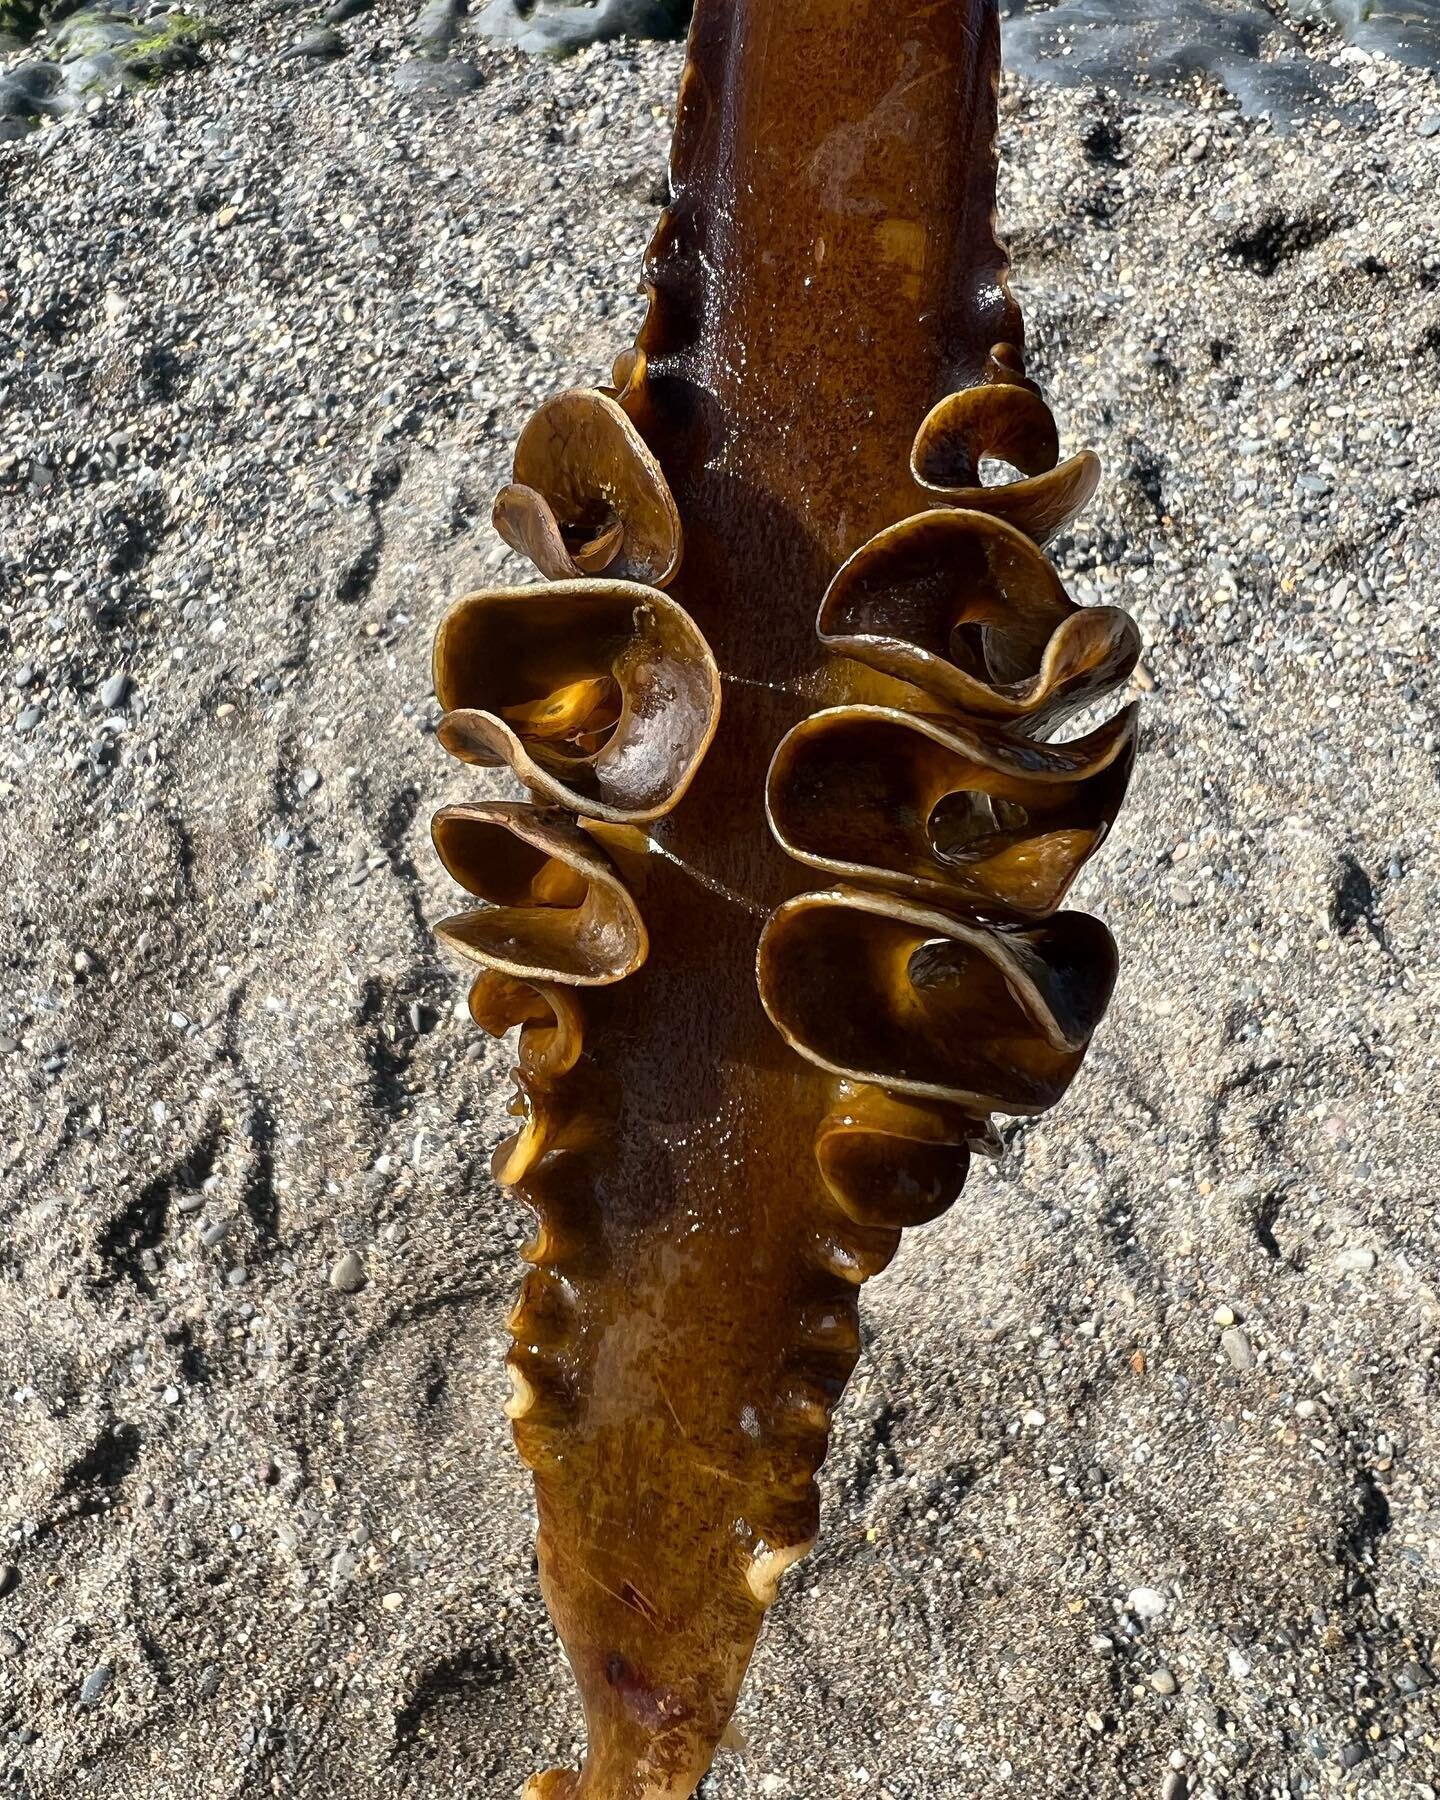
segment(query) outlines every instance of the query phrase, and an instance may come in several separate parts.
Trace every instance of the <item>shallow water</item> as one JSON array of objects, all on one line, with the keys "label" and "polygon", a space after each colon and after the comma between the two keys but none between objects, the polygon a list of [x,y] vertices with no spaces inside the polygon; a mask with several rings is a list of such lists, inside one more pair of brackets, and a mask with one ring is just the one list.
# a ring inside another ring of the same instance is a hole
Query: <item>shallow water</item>
[{"label": "shallow water", "polygon": [[[1245,111],[1290,121],[1324,103],[1338,76],[1325,58],[1335,45],[1333,29],[1353,44],[1409,64],[1440,69],[1440,0],[1226,0],[1002,0],[1008,64],[1032,78],[1072,85],[1093,82],[1137,96],[1204,74],[1220,81]],[[560,50],[618,35],[679,35],[689,12],[685,0],[489,0],[479,17],[485,35],[532,50]]]},{"label": "shallow water", "polygon": [[621,35],[639,37],[678,37],[684,34],[691,10],[688,0],[537,0],[490,0],[479,13],[479,30],[493,41],[511,43],[526,51],[558,53]]},{"label": "shallow water", "polygon": [[1395,0],[1391,5],[1367,4],[1365,0],[1275,0],[1269,5],[1228,4],[1220,0],[1032,0],[1007,0],[1005,46],[1008,65],[1031,78],[1073,85],[1094,82],[1132,95],[1167,87],[1194,75],[1210,75],[1232,93],[1244,111],[1290,120],[1323,103],[1339,77],[1325,57],[1335,47],[1331,27],[1357,46],[1414,65],[1440,69],[1440,0]]}]

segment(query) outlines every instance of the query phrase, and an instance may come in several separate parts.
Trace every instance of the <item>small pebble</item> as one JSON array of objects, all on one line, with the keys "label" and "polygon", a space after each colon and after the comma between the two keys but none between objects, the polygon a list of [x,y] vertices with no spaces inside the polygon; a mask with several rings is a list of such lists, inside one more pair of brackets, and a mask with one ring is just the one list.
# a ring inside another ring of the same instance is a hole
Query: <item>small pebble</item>
[{"label": "small pebble", "polygon": [[207,1248],[215,1248],[224,1242],[233,1228],[234,1220],[229,1218],[222,1218],[210,1222],[204,1226],[200,1234],[202,1244]]},{"label": "small pebble", "polygon": [[100,690],[100,703],[108,711],[114,711],[126,703],[131,686],[129,675],[124,673],[117,673],[105,681]]},{"label": "small pebble", "polygon": [[9,1628],[0,1628],[0,1659],[7,1660],[17,1658],[23,1654],[25,1647],[25,1638],[18,1632]]},{"label": "small pebble", "polygon": [[1213,1319],[1215,1325],[1224,1328],[1232,1326],[1236,1323],[1236,1314],[1230,1306],[1222,1304],[1215,1309]]},{"label": "small pebble", "polygon": [[1187,1778],[1183,1772],[1172,1770],[1167,1773],[1161,1788],[1161,1800],[1188,1800],[1189,1792],[1189,1784]]},{"label": "small pebble", "polygon": [[1418,129],[1420,137],[1431,138],[1440,135],[1440,112],[1426,114],[1421,120]]},{"label": "small pebble", "polygon": [[0,1597],[7,1595],[18,1586],[20,1578],[19,1571],[13,1564],[3,1563],[0,1567]]},{"label": "small pebble", "polygon": [[347,1250],[332,1266],[329,1277],[331,1287],[342,1294],[355,1294],[365,1285],[366,1275],[362,1259],[355,1250]]},{"label": "small pebble", "polygon": [[1163,1696],[1173,1696],[1177,1690],[1177,1683],[1173,1674],[1170,1670],[1162,1668],[1154,1672],[1150,1678],[1150,1684],[1157,1693]]},{"label": "small pebble", "polygon": [[114,1670],[108,1665],[103,1663],[96,1666],[86,1677],[80,1690],[78,1702],[80,1707],[91,1708],[97,1705],[112,1685]]},{"label": "small pebble", "polygon": [[1136,1587],[1129,1592],[1126,1603],[1127,1609],[1143,1620],[1152,1621],[1158,1619],[1165,1614],[1167,1603],[1164,1595],[1150,1587]]},{"label": "small pebble", "polygon": [[1377,1259],[1376,1254],[1372,1249],[1361,1247],[1353,1247],[1343,1251],[1339,1258],[1339,1266],[1343,1273],[1367,1273],[1374,1269]]},{"label": "small pebble", "polygon": [[1246,1332],[1237,1326],[1233,1326],[1222,1332],[1221,1343],[1226,1355],[1234,1368],[1243,1372],[1253,1370],[1256,1361],[1254,1352]]}]

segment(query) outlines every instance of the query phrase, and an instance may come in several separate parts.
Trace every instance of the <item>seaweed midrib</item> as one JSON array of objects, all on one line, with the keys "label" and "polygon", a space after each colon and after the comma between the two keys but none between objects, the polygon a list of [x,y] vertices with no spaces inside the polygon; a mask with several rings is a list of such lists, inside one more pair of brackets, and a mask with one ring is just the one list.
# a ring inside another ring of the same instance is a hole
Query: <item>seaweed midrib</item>
[{"label": "seaweed midrib", "polygon": [[[649,835],[690,876],[655,881],[641,902],[651,929],[650,965],[603,1006],[588,1045],[619,1079],[631,1117],[643,1115],[651,1086],[657,1115],[674,1114],[673,1092],[686,1073],[714,1098],[714,1119],[731,1116],[739,1096],[795,1141],[795,1185],[813,1197],[817,1180],[808,1150],[817,1086],[765,1017],[755,989],[755,950],[766,915],[788,897],[825,882],[781,852],[765,820],[765,778],[779,739],[817,706],[876,698],[877,676],[825,653],[815,629],[819,603],[839,564],[874,533],[928,503],[909,472],[913,433],[938,396],[979,376],[992,342],[1022,337],[993,230],[998,26],[993,0],[960,0],[941,10],[906,0],[851,0],[824,33],[774,0],[699,0],[677,136],[674,193],[649,263],[652,310],[640,340],[649,358],[646,434],[678,506],[686,547],[671,593],[705,633],[723,677],[719,731],[689,792]],[[645,1222],[620,1203],[646,1240],[684,1198],[673,1193]],[[873,44],[872,71],[853,67],[856,43]],[[881,141],[872,155],[856,135],[874,129]],[[728,1160],[715,1124],[714,1166]],[[720,1199],[722,1216],[750,1204]],[[695,935],[713,938],[696,958]]]}]

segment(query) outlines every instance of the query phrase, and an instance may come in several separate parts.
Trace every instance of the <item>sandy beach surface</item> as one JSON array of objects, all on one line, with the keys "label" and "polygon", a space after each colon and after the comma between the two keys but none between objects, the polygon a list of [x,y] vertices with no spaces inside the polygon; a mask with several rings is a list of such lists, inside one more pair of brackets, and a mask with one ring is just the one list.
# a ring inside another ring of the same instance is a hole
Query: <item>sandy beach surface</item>
[{"label": "sandy beach surface", "polygon": [[[448,762],[435,743],[428,645],[447,600],[492,577],[521,578],[488,525],[516,432],[539,397],[602,376],[637,324],[639,259],[660,207],[679,46],[610,44],[557,63],[487,46],[458,18],[440,56],[419,56],[415,13],[386,1],[350,19],[234,4],[185,67],[0,144],[0,1791],[21,1799],[497,1800],[576,1751],[581,1719],[534,1578],[530,1492],[503,1420],[505,1328],[526,1220],[489,1179],[511,1052],[478,1038],[428,930],[453,899],[427,841],[431,812],[501,784]],[[1433,1800],[1440,1783],[1440,1307],[1434,923],[1440,903],[1434,653],[1440,550],[1440,84],[1336,41],[1319,42],[1339,105],[1281,135],[1208,88],[1172,103],[1008,81],[1001,204],[1035,359],[1068,445],[1098,448],[1108,480],[1058,558],[1075,597],[1129,605],[1144,629],[1145,751],[1129,809],[1077,895],[1119,938],[1123,983],[1080,1080],[865,1292],[866,1347],[825,1468],[822,1545],[784,1586],[705,1800],[1256,1800],[1313,1793]]]}]

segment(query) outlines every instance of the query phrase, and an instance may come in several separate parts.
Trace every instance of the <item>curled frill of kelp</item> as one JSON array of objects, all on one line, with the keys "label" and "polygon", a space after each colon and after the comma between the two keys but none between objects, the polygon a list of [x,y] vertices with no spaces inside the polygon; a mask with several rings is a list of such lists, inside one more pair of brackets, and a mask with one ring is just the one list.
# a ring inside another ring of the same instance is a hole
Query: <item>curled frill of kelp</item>
[{"label": "curled frill of kelp", "polygon": [[[1113,691],[1131,674],[1140,649],[1133,621],[1117,608],[1075,606],[1037,544],[1064,526],[1094,490],[1099,464],[1087,451],[1059,465],[1056,426],[1012,345],[992,350],[985,381],[939,403],[920,426],[911,465],[920,486],[955,503],[920,511],[873,536],[841,566],[819,608],[818,633],[828,648],[908,686],[914,702],[832,706],[803,719],[780,743],[769,771],[766,808],[774,838],[790,856],[836,878],[836,887],[795,897],[775,911],[761,938],[757,967],[761,999],[773,1023],[798,1054],[835,1077],[833,1106],[817,1127],[815,1152],[828,1190],[845,1215],[863,1224],[908,1226],[930,1220],[960,1193],[973,1148],[993,1142],[992,1113],[1030,1115],[1055,1104],[1071,1081],[1115,983],[1115,950],[1103,924],[1058,909],[1081,867],[1105,839],[1126,791],[1136,751],[1137,708],[1132,705],[1071,742],[1037,742],[1040,732]],[[1022,476],[1006,486],[981,484],[983,458],[1008,461]]]},{"label": "curled frill of kelp", "polygon": [[494,519],[503,536],[550,578],[545,586],[481,590],[458,601],[442,620],[435,647],[434,684],[443,712],[437,736],[463,762],[511,769],[540,803],[491,802],[447,807],[434,820],[435,847],[451,877],[484,904],[446,919],[436,928],[441,944],[477,970],[469,998],[473,1019],[494,1036],[520,1026],[515,1114],[523,1122],[494,1156],[496,1179],[533,1199],[542,1225],[525,1254],[535,1264],[512,1320],[512,1417],[521,1449],[533,1468],[546,1461],[547,1426],[558,1424],[569,1379],[559,1345],[571,1309],[564,1267],[594,1254],[579,1230],[567,1230],[566,1180],[577,1153],[602,1143],[615,1122],[616,1096],[584,1070],[584,991],[620,982],[645,964],[650,942],[631,884],[640,878],[641,826],[666,814],[685,794],[716,731],[720,698],[719,674],[706,642],[685,611],[660,589],[680,564],[681,534],[675,506],[657,464],[609,393],[575,390],[544,406],[521,435],[513,483],[498,498]]},{"label": "curled frill of kelp", "polygon": [[693,779],[717,727],[720,677],[704,639],[683,609],[663,593],[633,582],[596,578],[558,581],[541,589],[482,590],[458,602],[441,625],[436,652],[436,693],[445,712],[438,733],[445,748],[463,760],[486,766],[508,766],[538,794],[580,815],[620,825],[652,822],[673,808]]},{"label": "curled frill of kelp", "polygon": [[494,524],[507,543],[553,581],[601,573],[663,587],[674,577],[682,553],[679,515],[661,469],[614,393],[579,388],[560,394],[539,409],[523,429],[515,450],[512,482],[500,492],[494,507]]},{"label": "curled frill of kelp", "polygon": [[[1087,505],[1097,489],[1101,471],[1097,455],[1085,449],[1061,463],[1055,422],[1036,385],[1025,377],[1023,359],[1013,344],[993,346],[983,380],[943,398],[922,421],[911,453],[911,470],[919,487],[955,507],[976,507],[1023,530],[1039,545],[1047,544]],[[985,486],[981,466],[988,457],[1018,470],[1020,480]]]}]

